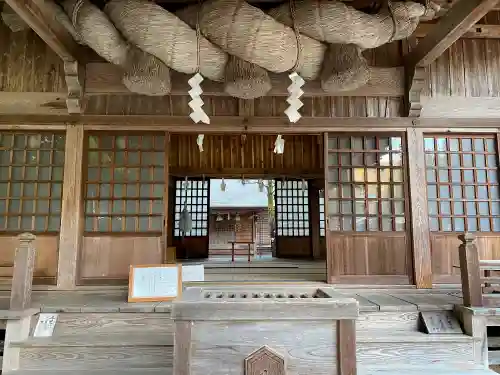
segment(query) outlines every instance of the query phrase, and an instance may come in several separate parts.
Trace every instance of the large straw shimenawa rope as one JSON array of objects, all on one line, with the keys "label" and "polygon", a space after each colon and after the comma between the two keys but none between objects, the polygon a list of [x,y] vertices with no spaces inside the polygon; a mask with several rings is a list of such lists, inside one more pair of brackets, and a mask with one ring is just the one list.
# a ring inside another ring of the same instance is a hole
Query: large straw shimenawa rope
[{"label": "large straw shimenawa rope", "polygon": [[[344,44],[354,44],[364,49],[375,48],[392,41],[407,38],[413,33],[418,25],[420,17],[424,15],[426,9],[424,5],[411,2],[394,2],[377,14],[371,15],[357,10],[340,1],[324,0],[300,0],[296,2],[295,22],[302,33],[316,40],[329,43]],[[279,22],[291,26],[292,20],[289,6],[285,4],[271,10],[269,14]]]},{"label": "large straw shimenawa rope", "polygon": [[[71,20],[67,26],[79,37],[81,43],[88,45],[108,61],[126,70],[123,81],[131,91],[152,95],[161,95],[170,91],[170,77],[168,67],[183,73],[192,74],[198,71],[205,77],[215,81],[225,81],[225,91],[232,95],[243,98],[255,98],[266,94],[271,87],[268,71],[278,73],[294,70],[307,80],[320,79],[323,89],[328,92],[356,89],[369,81],[370,68],[361,53],[363,49],[377,47],[385,43],[410,36],[418,24],[419,18],[427,11],[425,6],[410,1],[389,3],[388,7],[373,15],[364,13],[335,0],[298,0],[292,4],[284,4],[266,13],[242,0],[208,0],[201,4],[178,11],[175,15],[148,0],[109,0],[103,12],[86,0],[65,0],[63,6]],[[198,44],[198,29],[201,34]]]},{"label": "large straw shimenawa rope", "polygon": [[102,57],[108,61],[122,68],[124,72],[122,81],[129,90],[135,93],[153,96],[166,95],[171,91],[170,71],[160,60],[130,44],[123,38],[105,14],[98,8],[86,0],[65,0],[62,5],[68,16],[71,27],[67,25],[67,21],[63,20],[62,24],[73,34],[77,35],[80,42],[87,45],[93,49]]},{"label": "large straw shimenawa rope", "polygon": [[[255,64],[250,63],[236,56],[228,55],[228,60],[225,67],[224,88],[225,92],[234,97],[245,99],[252,99],[264,96],[268,93],[272,86],[268,72],[263,68]],[[204,9],[198,5],[192,5],[175,12],[177,16],[191,27],[195,28],[199,19],[198,14]]]},{"label": "large straw shimenawa rope", "polygon": [[[122,34],[130,41],[143,50],[157,57],[172,69],[188,74],[193,74],[197,72],[198,66],[197,36],[196,31],[178,18],[158,5],[146,0],[112,0],[107,3],[104,11]],[[222,81],[224,77],[224,70],[227,60],[227,54],[203,37],[200,38],[199,71],[205,77],[215,81]]]}]

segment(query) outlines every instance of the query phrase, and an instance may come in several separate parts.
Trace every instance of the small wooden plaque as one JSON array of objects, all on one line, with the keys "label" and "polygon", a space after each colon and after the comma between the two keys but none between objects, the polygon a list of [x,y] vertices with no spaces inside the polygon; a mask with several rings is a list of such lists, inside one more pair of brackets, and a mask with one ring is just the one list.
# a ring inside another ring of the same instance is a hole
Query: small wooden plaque
[{"label": "small wooden plaque", "polygon": [[170,301],[181,296],[182,292],[182,270],[180,265],[160,264],[158,265],[136,265],[130,266],[129,281],[128,302],[155,302]]},{"label": "small wooden plaque", "polygon": [[421,312],[421,319],[425,329],[428,334],[463,334],[462,329],[458,321],[451,311],[435,311],[433,312]]},{"label": "small wooden plaque", "polygon": [[244,361],[244,375],[286,375],[286,367],[285,358],[274,350],[267,346],[263,346],[246,357]]}]

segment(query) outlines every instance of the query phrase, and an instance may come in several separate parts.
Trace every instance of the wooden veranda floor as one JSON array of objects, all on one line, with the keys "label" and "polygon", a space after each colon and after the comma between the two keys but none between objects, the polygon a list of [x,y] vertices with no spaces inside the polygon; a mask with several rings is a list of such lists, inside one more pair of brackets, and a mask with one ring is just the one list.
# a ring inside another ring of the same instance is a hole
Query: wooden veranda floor
[{"label": "wooden veranda floor", "polygon": [[[352,296],[359,301],[361,312],[423,311],[442,310],[451,310],[456,305],[462,305],[461,291],[457,289],[443,289],[417,290],[409,288],[375,289],[362,289],[338,288],[338,292],[346,296]],[[171,302],[127,303],[127,291],[110,290],[109,292],[97,291],[74,291],[70,292],[48,291],[37,291],[33,293],[33,300],[32,307],[43,312],[166,312],[170,311]],[[0,309],[8,309],[8,292],[1,292],[0,297]],[[325,284],[300,283],[293,285],[309,286],[313,285],[325,287]]]}]

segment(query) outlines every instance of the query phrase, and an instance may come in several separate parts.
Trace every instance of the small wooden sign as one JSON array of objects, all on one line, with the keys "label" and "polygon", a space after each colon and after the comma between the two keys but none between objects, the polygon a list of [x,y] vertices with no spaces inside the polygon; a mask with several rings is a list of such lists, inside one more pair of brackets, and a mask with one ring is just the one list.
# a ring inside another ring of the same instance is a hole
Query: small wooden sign
[{"label": "small wooden sign", "polygon": [[36,337],[52,337],[53,333],[57,321],[58,315],[57,313],[41,313],[37,322],[33,336]]},{"label": "small wooden sign", "polygon": [[424,325],[425,329],[428,334],[463,334],[462,329],[458,321],[451,311],[435,311],[431,312],[421,312],[421,318]]},{"label": "small wooden sign", "polygon": [[130,266],[129,283],[128,302],[155,302],[170,301],[181,296],[182,292],[182,270],[180,265],[161,264],[159,265],[138,265]]},{"label": "small wooden sign", "polygon": [[193,265],[182,265],[182,281],[183,283],[188,282],[201,282],[205,281],[204,278],[204,265],[202,264],[197,264]]}]

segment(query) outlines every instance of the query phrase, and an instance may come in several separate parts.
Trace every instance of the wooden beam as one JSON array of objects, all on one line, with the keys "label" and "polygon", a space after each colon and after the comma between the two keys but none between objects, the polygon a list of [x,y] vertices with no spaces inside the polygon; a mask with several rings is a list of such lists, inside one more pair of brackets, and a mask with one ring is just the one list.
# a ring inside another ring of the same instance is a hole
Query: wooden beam
[{"label": "wooden beam", "polygon": [[78,258],[83,238],[83,212],[82,189],[82,173],[84,142],[84,131],[82,125],[70,125],[67,130],[66,137],[63,190],[61,214],[61,224],[59,240],[57,281],[57,288],[67,290],[76,287],[77,275]]},{"label": "wooden beam", "polygon": [[[319,81],[309,82],[304,86],[304,96],[391,96],[395,97],[404,95],[404,67],[388,68],[377,68],[373,67],[371,73],[371,77],[368,84],[356,90],[334,93],[327,93],[321,89]],[[121,81],[122,77],[121,73],[118,67],[108,63],[88,63],[86,66],[86,77],[85,81],[86,95],[101,94],[131,94]],[[271,74],[273,87],[268,94],[270,96],[288,96],[287,88],[290,83],[287,74]],[[190,76],[173,71],[171,71],[172,77],[172,90],[171,95],[186,95],[190,88],[187,82]],[[201,85],[204,91],[203,95],[218,96],[228,96],[224,91],[223,84],[207,80]]]},{"label": "wooden beam", "polygon": [[[500,39],[500,25],[476,24],[473,26],[461,36],[461,38],[478,39]],[[412,36],[418,38],[423,38],[432,32],[437,26],[435,23],[422,23],[418,25],[416,30]]]},{"label": "wooden beam", "polygon": [[63,61],[74,61],[79,59],[79,47],[70,34],[64,27],[57,22],[54,15],[50,12],[50,8],[47,4],[50,0],[4,0],[39,36]]},{"label": "wooden beam", "polygon": [[19,114],[21,113],[27,115],[63,115],[67,114],[66,97],[66,93],[42,92],[0,92],[0,114],[13,115]]},{"label": "wooden beam", "polygon": [[405,56],[405,64],[408,69],[411,70],[418,66],[426,66],[433,62],[438,57],[492,9],[497,5],[498,0],[458,0],[444,16],[437,22],[436,27],[419,42],[418,46]]},{"label": "wooden beam", "polygon": [[175,134],[186,133],[196,134],[200,133],[213,134],[233,133],[292,134],[318,134],[339,131],[359,132],[389,130],[406,132],[408,128],[418,128],[428,132],[439,130],[441,132],[497,132],[500,126],[498,118],[423,118],[413,119],[405,117],[383,118],[355,117],[302,117],[297,124],[290,124],[285,117],[248,117],[220,116],[213,117],[210,125],[200,124],[195,124],[186,116],[156,116],[84,115],[80,116],[60,115],[0,115],[0,130],[65,130],[68,126],[82,124],[85,130],[132,131],[167,131]]},{"label": "wooden beam", "polygon": [[425,170],[426,171],[424,155],[424,143],[423,130],[412,128],[407,130],[409,183],[410,190],[411,232],[411,243],[413,258],[413,266],[414,284],[419,288],[432,288],[432,265],[429,225],[428,221],[427,198],[427,192],[426,185],[421,182],[426,180]]}]

